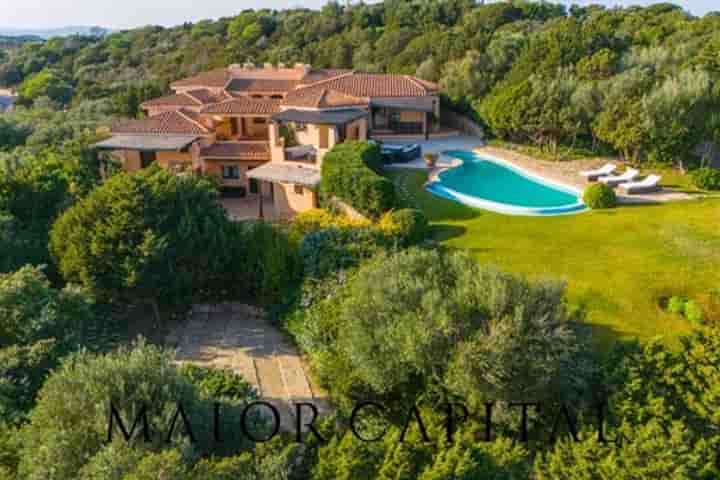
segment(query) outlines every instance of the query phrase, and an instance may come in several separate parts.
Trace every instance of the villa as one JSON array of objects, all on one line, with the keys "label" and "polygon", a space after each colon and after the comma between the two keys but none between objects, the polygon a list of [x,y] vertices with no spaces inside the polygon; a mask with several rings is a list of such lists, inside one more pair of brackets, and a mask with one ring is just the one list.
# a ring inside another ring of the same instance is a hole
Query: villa
[{"label": "villa", "polygon": [[349,70],[313,69],[310,65],[298,64],[292,66],[243,64],[210,71],[171,84],[173,94],[142,103],[147,118],[129,121],[113,126],[110,138],[97,144],[97,148],[110,151],[120,160],[125,170],[134,172],[155,162],[174,171],[192,171],[216,176],[225,194],[243,197],[257,197],[262,215],[263,197],[270,202],[277,216],[288,216],[317,206],[317,193],[323,156],[336,144],[348,140],[366,140],[370,138],[426,138],[439,131],[440,104],[437,85],[408,75],[362,73]]}]

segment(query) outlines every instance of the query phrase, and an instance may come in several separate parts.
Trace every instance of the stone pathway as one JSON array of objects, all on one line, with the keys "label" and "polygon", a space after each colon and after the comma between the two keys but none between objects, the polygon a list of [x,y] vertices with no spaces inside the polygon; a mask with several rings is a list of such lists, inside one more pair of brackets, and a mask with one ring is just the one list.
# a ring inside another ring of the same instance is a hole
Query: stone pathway
[{"label": "stone pathway", "polygon": [[[207,367],[232,370],[240,375],[255,387],[261,399],[274,405],[281,414],[281,429],[292,432],[295,428],[295,403],[304,402],[313,403],[321,413],[328,413],[329,407],[326,396],[311,380],[307,372],[307,368],[297,350],[279,331],[265,320],[260,309],[247,305],[234,303],[218,305],[196,305],[186,321],[168,335],[167,342],[177,348],[177,359],[179,363],[188,362]],[[308,421],[312,416],[308,408],[302,414]]]}]

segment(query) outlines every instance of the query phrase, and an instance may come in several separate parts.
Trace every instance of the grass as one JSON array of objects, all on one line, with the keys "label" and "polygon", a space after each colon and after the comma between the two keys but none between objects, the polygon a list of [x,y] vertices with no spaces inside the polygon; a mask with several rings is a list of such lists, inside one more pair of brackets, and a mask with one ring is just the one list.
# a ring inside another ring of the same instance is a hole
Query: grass
[{"label": "grass", "polygon": [[595,340],[603,346],[616,339],[633,337],[643,339],[663,335],[671,342],[691,329],[689,322],[679,315],[666,313],[660,305],[669,296],[682,295],[706,305],[720,283],[720,199],[694,200],[663,205],[625,206],[613,210],[589,212],[572,216],[536,217],[508,216],[471,208],[433,196],[422,189],[427,173],[415,171],[393,171],[388,174],[398,186],[403,203],[424,210],[431,223],[433,236],[448,247],[467,250],[480,261],[495,264],[506,270],[534,278],[552,277],[567,281],[569,306],[584,310],[586,320],[593,328]]}]

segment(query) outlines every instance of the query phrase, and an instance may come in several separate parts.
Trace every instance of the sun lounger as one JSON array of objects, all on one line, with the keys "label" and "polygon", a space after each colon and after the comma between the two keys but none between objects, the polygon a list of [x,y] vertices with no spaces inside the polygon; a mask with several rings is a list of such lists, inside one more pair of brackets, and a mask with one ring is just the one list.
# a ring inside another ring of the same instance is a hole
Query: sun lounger
[{"label": "sun lounger", "polygon": [[584,177],[589,181],[596,181],[600,178],[611,174],[617,169],[616,164],[608,163],[597,169],[586,171],[581,171],[580,175]]},{"label": "sun lounger", "polygon": [[618,188],[629,194],[647,193],[657,191],[660,189],[659,183],[661,179],[661,176],[655,175],[650,175],[641,181],[627,182],[618,185]]},{"label": "sun lounger", "polygon": [[622,183],[631,182],[639,175],[639,171],[635,169],[629,169],[620,175],[615,175],[607,176],[599,178],[599,181],[609,186],[613,187],[618,185]]}]

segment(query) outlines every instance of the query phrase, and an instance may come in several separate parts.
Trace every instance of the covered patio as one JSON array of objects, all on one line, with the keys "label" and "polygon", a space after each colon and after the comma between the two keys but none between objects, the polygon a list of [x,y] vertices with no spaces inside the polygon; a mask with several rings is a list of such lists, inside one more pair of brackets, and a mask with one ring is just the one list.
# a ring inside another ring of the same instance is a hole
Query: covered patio
[{"label": "covered patio", "polygon": [[403,136],[412,135],[417,135],[429,138],[430,133],[435,129],[435,114],[436,108],[435,104],[397,99],[373,99],[370,105],[370,128],[373,136],[379,136],[399,135]]},{"label": "covered patio", "polygon": [[[262,185],[264,181],[271,185],[271,195],[273,206],[273,213],[276,218],[289,218],[302,211],[317,207],[318,203],[316,190],[320,183],[321,175],[318,169],[306,166],[270,162],[251,170],[247,174],[248,178],[254,179]],[[259,218],[266,218],[265,201],[258,201],[258,208]]]}]

